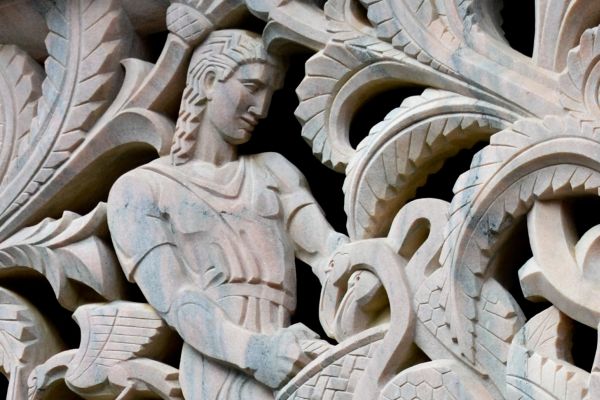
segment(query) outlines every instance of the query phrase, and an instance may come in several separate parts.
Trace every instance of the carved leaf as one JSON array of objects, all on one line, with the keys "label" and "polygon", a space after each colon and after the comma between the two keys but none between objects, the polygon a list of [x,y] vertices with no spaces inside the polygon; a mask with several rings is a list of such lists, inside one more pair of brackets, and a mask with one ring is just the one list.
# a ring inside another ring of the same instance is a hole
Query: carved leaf
[{"label": "carved leaf", "polygon": [[532,318],[514,338],[511,346],[507,369],[507,398],[512,399],[551,399],[556,400],[583,399],[587,389],[589,374],[569,363],[571,342],[570,333],[570,320],[555,307],[551,307]]},{"label": "carved leaf", "polygon": [[[489,145],[474,156],[470,170],[459,177],[454,188],[455,194],[451,206],[451,215],[446,230],[446,239],[440,259],[451,270],[450,306],[453,310],[452,328],[465,356],[474,362],[474,326],[479,318],[476,306],[491,257],[501,244],[515,222],[531,208],[535,199],[548,199],[569,194],[596,193],[600,183],[593,150],[599,144],[581,145],[590,141],[584,138],[594,136],[595,129],[581,129],[578,121],[569,118],[561,119],[549,117],[542,122],[527,120],[518,121],[512,128],[493,135]],[[532,146],[543,142],[548,144],[535,151],[528,151]],[[561,149],[561,158],[551,156]],[[549,143],[556,139],[554,146]]]},{"label": "carved leaf", "polygon": [[22,142],[18,150],[19,160],[11,165],[8,174],[14,177],[2,193],[0,204],[0,217],[3,222],[27,202],[59,169],[83,141],[87,133],[115,96],[122,78],[120,59],[127,54],[131,37],[129,23],[117,0],[98,1],[58,0],[47,14],[49,33],[46,39],[48,55],[45,66],[47,76],[42,85],[43,94],[38,103],[38,113],[31,126],[30,140]]},{"label": "carved leaf", "polygon": [[26,300],[4,288],[0,288],[0,366],[3,372],[10,380],[7,399],[14,400],[23,399],[27,397],[28,388],[27,381],[30,373],[37,365],[42,363],[51,356],[59,352],[63,346],[60,340],[35,308]]},{"label": "carved leaf", "polygon": [[94,387],[106,382],[111,368],[124,361],[162,351],[160,343],[168,332],[166,325],[153,308],[147,304],[124,302],[114,302],[107,304],[92,304],[79,307],[74,314],[74,318],[81,328],[82,340],[77,353],[70,364],[66,376],[69,385],[81,390]]},{"label": "carved leaf", "polygon": [[443,91],[428,89],[422,95],[407,98],[400,107],[390,112],[383,121],[373,127],[367,137],[358,145],[356,154],[348,166],[344,184],[345,210],[348,217],[347,228],[351,238],[367,238],[385,235],[392,218],[405,203],[413,197],[416,189],[424,183],[428,175],[438,170],[444,161],[462,149],[470,147],[478,141],[487,140],[491,134],[507,127],[517,118],[515,114],[486,102]]},{"label": "carved leaf", "polygon": [[[600,117],[600,101],[598,97],[598,86],[600,83],[600,78],[598,74],[600,73],[600,27],[586,30],[581,37],[580,44],[568,53],[566,70],[560,75],[561,104],[567,109],[580,118],[584,119],[588,119],[593,117],[597,119]],[[586,117],[586,113],[592,114]]]},{"label": "carved leaf", "polygon": [[19,163],[18,159],[20,155],[19,151],[29,147],[31,140],[29,136],[31,121],[36,114],[36,105],[41,94],[42,76],[43,72],[37,63],[26,53],[16,46],[12,45],[0,45],[0,136],[2,143],[0,150],[0,187],[5,185],[12,177],[5,174],[10,164],[15,165]]},{"label": "carved leaf", "polygon": [[[446,58],[446,53],[457,47],[459,43],[451,29],[443,8],[443,2],[430,0],[408,0],[404,1],[382,0],[360,0],[368,10],[367,16],[375,27],[378,37],[391,43],[397,48],[421,62],[446,73],[450,73],[450,69],[438,61]],[[438,46],[430,45],[435,42]]]},{"label": "carved leaf", "polygon": [[312,146],[313,152],[325,165],[339,172],[343,172],[346,165],[354,153],[348,138],[348,132],[350,124],[350,117],[357,107],[355,99],[359,93],[367,97],[375,88],[372,84],[380,79],[390,80],[392,71],[386,68],[385,59],[396,65],[394,57],[403,55],[386,43],[364,37],[345,43],[330,42],[325,48],[310,59],[306,65],[306,76],[297,89],[300,102],[295,114],[302,125],[302,136]]},{"label": "carved leaf", "polygon": [[560,72],[566,67],[568,52],[576,46],[585,30],[596,25],[600,19],[600,10],[594,0],[573,0],[569,1],[559,0],[537,0],[536,5],[536,36],[534,42],[533,60],[541,67]]},{"label": "carved leaf", "polygon": [[122,296],[124,288],[124,278],[113,251],[97,236],[107,231],[105,203],[101,203],[90,213],[84,216],[65,211],[62,218],[55,220],[49,218],[32,227],[23,229],[4,242],[0,243],[0,273],[11,273],[14,268],[31,268],[43,274],[51,285],[59,301],[65,308],[74,309],[86,300],[73,282],[77,282],[86,286],[99,295],[108,299],[117,299]]}]

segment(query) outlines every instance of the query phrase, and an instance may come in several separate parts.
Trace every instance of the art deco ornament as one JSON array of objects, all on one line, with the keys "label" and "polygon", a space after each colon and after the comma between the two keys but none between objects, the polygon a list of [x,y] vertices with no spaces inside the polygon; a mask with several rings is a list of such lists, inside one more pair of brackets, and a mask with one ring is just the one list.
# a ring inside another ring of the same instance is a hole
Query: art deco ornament
[{"label": "art deco ornament", "polygon": [[[323,2],[284,0],[93,0],[47,0],[0,3],[0,366],[8,380],[7,399],[324,399],[525,399],[588,400],[600,398],[600,357],[596,343],[585,342],[594,363],[588,369],[572,354],[573,334],[585,329],[596,331],[600,323],[597,208],[591,206],[582,222],[580,204],[597,204],[600,184],[600,4],[583,0],[536,0],[534,50],[531,58],[514,50],[504,37],[498,2],[465,0],[330,0]],[[268,116],[273,93],[285,85],[289,57],[300,49],[309,53],[297,91],[296,126],[278,126],[282,133],[298,131],[324,166],[342,174],[347,232],[335,232],[310,190],[302,168],[275,152],[248,154],[238,148],[251,140],[256,126]],[[420,87],[420,94],[397,100],[397,105],[354,146],[349,133],[354,115],[378,93],[394,87]],[[299,296],[307,288],[297,284],[297,269],[308,263],[321,285],[318,317],[327,339],[301,323],[291,323]],[[449,171],[447,161],[475,146],[469,167],[455,178],[452,200],[420,196],[429,177]],[[47,299],[32,289],[41,282],[56,299]],[[65,312],[76,322],[71,328],[58,322]],[[152,45],[160,42],[159,55],[152,56]]]}]

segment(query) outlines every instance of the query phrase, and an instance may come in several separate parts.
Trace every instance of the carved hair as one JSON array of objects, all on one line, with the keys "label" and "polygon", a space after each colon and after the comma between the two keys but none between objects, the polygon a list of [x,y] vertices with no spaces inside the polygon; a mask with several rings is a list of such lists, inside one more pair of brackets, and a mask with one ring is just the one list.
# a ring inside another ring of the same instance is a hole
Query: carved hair
[{"label": "carved hair", "polygon": [[260,63],[273,65],[277,70],[282,70],[281,61],[267,52],[259,35],[248,30],[221,30],[211,33],[207,38],[193,53],[187,75],[186,86],[184,90],[178,119],[171,149],[171,163],[177,166],[188,161],[195,147],[197,140],[198,129],[207,100],[204,91],[203,83],[208,73],[213,73],[218,81],[225,81],[242,65],[252,63]]}]

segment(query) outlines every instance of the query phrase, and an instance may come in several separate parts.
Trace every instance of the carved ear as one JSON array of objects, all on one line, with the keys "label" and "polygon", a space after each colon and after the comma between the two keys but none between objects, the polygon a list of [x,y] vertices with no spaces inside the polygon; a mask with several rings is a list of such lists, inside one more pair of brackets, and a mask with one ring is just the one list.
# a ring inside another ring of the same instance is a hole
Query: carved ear
[{"label": "carved ear", "polygon": [[215,73],[214,71],[208,71],[204,76],[202,82],[203,87],[204,91],[207,101],[210,101],[212,98],[212,94],[216,78]]}]

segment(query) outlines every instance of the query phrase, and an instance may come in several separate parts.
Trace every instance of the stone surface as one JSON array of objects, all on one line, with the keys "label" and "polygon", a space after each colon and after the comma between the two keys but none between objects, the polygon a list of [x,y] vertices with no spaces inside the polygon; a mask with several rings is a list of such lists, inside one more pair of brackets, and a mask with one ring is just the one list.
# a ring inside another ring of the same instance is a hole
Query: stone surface
[{"label": "stone surface", "polygon": [[[7,399],[337,399],[594,399],[600,397],[600,348],[593,337],[580,338],[585,329],[596,332],[600,322],[598,193],[600,188],[600,6],[594,1],[536,0],[532,55],[520,54],[510,45],[498,2],[411,0],[170,0],[46,0],[0,2],[0,371],[8,378]],[[269,111],[275,91],[297,90],[296,125],[276,124],[277,136],[301,135],[318,161],[344,178],[343,186],[312,195],[305,175],[310,159],[294,163],[276,151],[247,151],[260,121],[285,121]],[[343,205],[347,232],[337,232],[327,220],[324,202],[337,190],[343,190]],[[293,315],[307,296],[319,297],[319,308],[311,311],[330,341]],[[397,88],[423,88],[386,106],[378,94]],[[321,286],[316,295],[299,276],[306,263]],[[370,132],[353,133],[357,114],[369,122]],[[453,183],[453,194],[444,194],[443,179]]]}]

